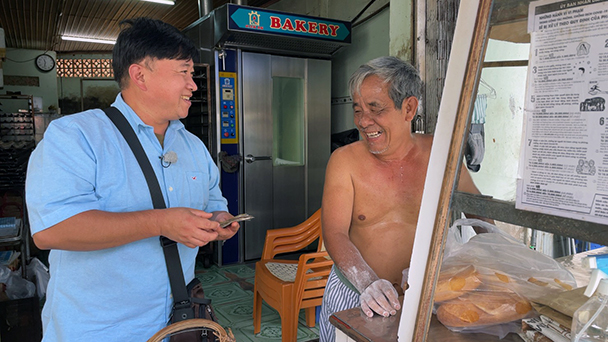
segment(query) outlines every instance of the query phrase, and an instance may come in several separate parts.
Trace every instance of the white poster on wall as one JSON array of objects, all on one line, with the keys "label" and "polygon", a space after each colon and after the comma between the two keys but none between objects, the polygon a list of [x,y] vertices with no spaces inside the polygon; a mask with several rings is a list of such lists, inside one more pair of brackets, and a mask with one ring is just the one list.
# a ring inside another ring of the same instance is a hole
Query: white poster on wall
[{"label": "white poster on wall", "polygon": [[531,41],[524,115],[524,130],[519,169],[516,208],[601,223],[608,223],[608,113],[606,106],[608,95],[608,0],[576,0],[572,1],[540,1],[529,3],[528,30],[531,36]]}]

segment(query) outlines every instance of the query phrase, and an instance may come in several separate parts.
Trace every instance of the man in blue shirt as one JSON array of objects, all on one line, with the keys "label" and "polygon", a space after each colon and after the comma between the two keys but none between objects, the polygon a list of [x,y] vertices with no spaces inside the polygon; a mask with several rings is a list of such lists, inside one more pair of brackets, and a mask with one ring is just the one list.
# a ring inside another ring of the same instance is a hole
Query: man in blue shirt
[{"label": "man in blue shirt", "polygon": [[[122,90],[113,105],[120,110],[136,133],[152,165],[162,190],[167,209],[154,209],[147,184],[138,163],[124,138],[101,109],[90,110],[52,121],[30,159],[26,183],[26,199],[34,242],[40,249],[51,249],[49,259],[51,276],[43,313],[43,341],[144,341],[167,324],[173,302],[164,256],[159,240],[161,235],[177,242],[186,284],[194,278],[195,260],[199,247],[212,241],[229,239],[239,230],[238,222],[221,229],[218,222],[233,217],[227,211],[227,203],[220,192],[218,170],[203,143],[186,129],[179,120],[187,116],[192,94],[197,88],[192,78],[194,60],[198,58],[197,48],[176,28],[157,20],[139,18],[123,21],[127,26],[119,35],[113,53],[114,75]],[[172,151],[179,157],[172,163],[163,163],[161,157]]]}]

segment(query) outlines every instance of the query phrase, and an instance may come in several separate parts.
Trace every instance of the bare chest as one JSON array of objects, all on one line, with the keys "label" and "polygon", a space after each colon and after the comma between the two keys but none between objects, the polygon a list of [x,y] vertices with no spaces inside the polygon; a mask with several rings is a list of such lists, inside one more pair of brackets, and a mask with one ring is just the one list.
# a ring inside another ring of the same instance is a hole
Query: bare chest
[{"label": "bare chest", "polygon": [[414,224],[417,219],[426,177],[426,165],[407,165],[403,164],[388,168],[376,167],[370,167],[355,174],[353,178],[354,190],[353,225],[373,225],[385,220]]}]

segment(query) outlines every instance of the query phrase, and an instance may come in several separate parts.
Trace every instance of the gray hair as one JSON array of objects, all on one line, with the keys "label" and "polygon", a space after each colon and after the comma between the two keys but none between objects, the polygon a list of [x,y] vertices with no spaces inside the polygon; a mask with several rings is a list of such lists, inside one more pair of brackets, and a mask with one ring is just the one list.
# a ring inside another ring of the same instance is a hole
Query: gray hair
[{"label": "gray hair", "polygon": [[388,56],[383,56],[372,60],[367,63],[360,66],[352,75],[349,81],[349,89],[351,97],[360,92],[360,87],[366,77],[375,75],[387,83],[389,88],[388,95],[393,101],[396,109],[400,109],[404,100],[412,96],[419,98],[421,94],[422,82],[417,70],[410,64],[396,57]]}]

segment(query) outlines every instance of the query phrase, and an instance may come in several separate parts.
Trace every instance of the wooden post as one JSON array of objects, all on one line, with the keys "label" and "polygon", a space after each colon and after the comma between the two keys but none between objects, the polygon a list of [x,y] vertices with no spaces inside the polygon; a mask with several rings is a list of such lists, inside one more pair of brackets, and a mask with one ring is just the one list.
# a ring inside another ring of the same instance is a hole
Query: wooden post
[{"label": "wooden post", "polygon": [[[427,262],[426,271],[418,308],[418,313],[414,330],[414,341],[419,342],[426,341],[428,333],[432,311],[434,291],[440,269],[445,241],[445,235],[449,218],[449,212],[451,197],[457,185],[456,177],[462,164],[462,148],[474,103],[474,98],[485,52],[490,14],[492,6],[492,0],[480,0],[470,49],[455,122],[450,144],[447,162],[441,189],[431,244]],[[460,20],[470,20],[467,18],[460,18]]]}]

